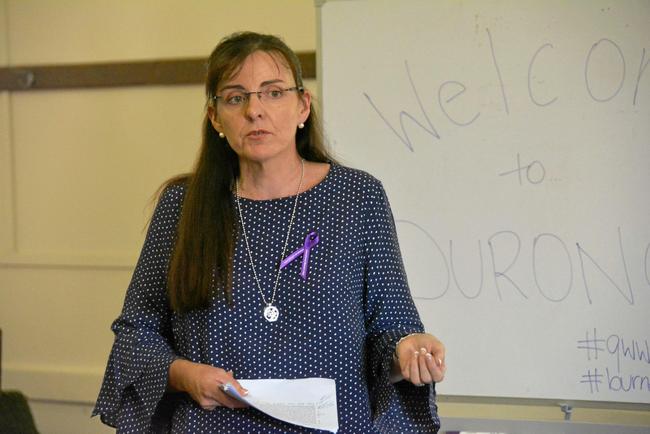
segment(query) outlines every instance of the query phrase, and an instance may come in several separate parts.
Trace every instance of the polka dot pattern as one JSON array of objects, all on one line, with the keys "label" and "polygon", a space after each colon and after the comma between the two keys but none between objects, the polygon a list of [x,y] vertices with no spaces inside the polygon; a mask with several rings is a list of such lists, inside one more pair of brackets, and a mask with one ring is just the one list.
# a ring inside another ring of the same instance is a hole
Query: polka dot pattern
[{"label": "polka dot pattern", "polygon": [[[165,393],[169,365],[177,356],[234,371],[236,379],[325,377],[336,379],[340,433],[392,433],[437,432],[439,426],[434,386],[416,387],[406,382],[392,384],[388,381],[396,340],[407,334],[424,330],[409,291],[397,240],[393,218],[381,183],[367,173],[333,164],[326,179],[300,196],[286,255],[303,246],[305,235],[316,230],[321,240],[310,251],[308,279],[300,277],[301,257],[282,270],[274,302],[281,314],[274,324],[263,319],[263,301],[257,288],[243,238],[238,236],[234,260],[233,307],[228,307],[221,297],[214,298],[210,308],[179,315],[169,310],[165,293],[166,273],[185,189],[179,186],[167,188],[157,207],[121,313],[111,327],[116,336],[94,414],[100,414],[103,422],[118,428],[119,433],[169,432],[178,433],[321,433],[279,421],[251,408],[233,410],[219,406],[213,411],[203,410],[186,395]],[[241,199],[242,212],[256,269],[265,297],[270,300],[295,196],[263,201]]]}]

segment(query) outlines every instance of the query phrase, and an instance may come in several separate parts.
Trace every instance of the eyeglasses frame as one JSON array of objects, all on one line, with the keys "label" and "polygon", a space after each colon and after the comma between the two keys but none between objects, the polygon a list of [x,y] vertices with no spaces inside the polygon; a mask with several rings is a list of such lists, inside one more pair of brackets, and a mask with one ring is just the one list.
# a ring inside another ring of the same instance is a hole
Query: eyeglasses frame
[{"label": "eyeglasses frame", "polygon": [[[250,102],[250,98],[252,94],[256,94],[259,100],[263,105],[262,94],[266,91],[259,90],[257,91],[242,91],[242,94],[245,96],[246,100],[241,106],[242,107]],[[294,87],[283,88],[275,89],[280,90],[284,92],[295,91],[300,93],[304,93],[304,86],[292,86]],[[220,95],[214,95],[210,98],[215,104],[220,99],[224,100],[224,97]],[[234,106],[236,107],[225,105],[228,107],[234,108],[240,106]]]}]

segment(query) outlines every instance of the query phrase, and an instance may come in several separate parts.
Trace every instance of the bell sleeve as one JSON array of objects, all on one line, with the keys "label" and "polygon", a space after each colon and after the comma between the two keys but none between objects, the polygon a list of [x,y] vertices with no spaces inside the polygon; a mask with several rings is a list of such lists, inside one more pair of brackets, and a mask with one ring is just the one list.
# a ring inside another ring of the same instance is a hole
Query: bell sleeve
[{"label": "bell sleeve", "polygon": [[100,415],[102,422],[118,429],[118,432],[162,432],[166,423],[165,417],[171,415],[170,406],[173,402],[173,395],[166,393],[169,366],[176,357],[171,328],[171,314],[166,293],[167,269],[175,238],[176,227],[178,223],[184,189],[180,186],[171,186],[164,191],[156,208],[136,267],[126,294],[124,305],[121,314],[113,323],[111,328],[115,335],[114,343],[108,361],[102,386],[92,416]]},{"label": "bell sleeve", "polygon": [[390,379],[396,343],[402,337],[411,333],[422,333],[424,329],[410,292],[397,238],[395,223],[386,194],[380,182],[373,178],[364,202],[366,255],[365,270],[365,281],[366,287],[365,302],[367,377],[375,427],[381,433],[434,433],[438,431],[440,424],[437,412],[435,384],[418,386],[406,381],[391,383]]}]

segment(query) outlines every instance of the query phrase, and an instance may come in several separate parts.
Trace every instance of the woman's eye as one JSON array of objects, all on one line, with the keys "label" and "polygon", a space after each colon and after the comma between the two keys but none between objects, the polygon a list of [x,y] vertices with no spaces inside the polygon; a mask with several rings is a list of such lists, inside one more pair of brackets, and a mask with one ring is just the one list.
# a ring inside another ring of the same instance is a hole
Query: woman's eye
[{"label": "woman's eye", "polygon": [[244,97],[241,95],[232,95],[234,96],[229,96],[226,101],[227,101],[228,104],[233,105],[239,105],[243,103],[244,101]]}]

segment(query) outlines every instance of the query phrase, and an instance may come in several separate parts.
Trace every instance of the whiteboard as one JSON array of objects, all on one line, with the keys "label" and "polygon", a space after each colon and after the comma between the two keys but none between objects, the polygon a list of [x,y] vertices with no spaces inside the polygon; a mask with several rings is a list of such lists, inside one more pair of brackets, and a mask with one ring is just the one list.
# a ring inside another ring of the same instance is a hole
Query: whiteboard
[{"label": "whiteboard", "polygon": [[324,124],[328,140],[344,164],[368,171],[383,182],[391,202],[410,285],[427,330],[443,339],[448,348],[448,374],[437,390],[446,395],[531,398],[650,403],[650,66],[650,1],[364,1],[322,1],[319,7],[319,61]]}]

